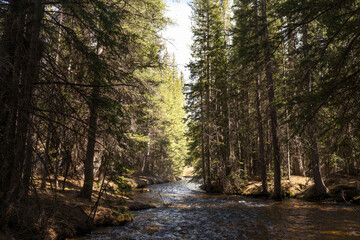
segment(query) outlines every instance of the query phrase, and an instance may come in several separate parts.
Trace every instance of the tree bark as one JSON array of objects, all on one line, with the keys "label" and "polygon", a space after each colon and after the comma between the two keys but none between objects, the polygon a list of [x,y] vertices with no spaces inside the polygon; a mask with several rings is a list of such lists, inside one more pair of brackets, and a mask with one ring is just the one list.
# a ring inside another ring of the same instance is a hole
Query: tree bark
[{"label": "tree bark", "polygon": [[305,176],[305,172],[304,167],[302,153],[302,144],[298,136],[295,137],[295,142],[297,147],[296,148],[298,155],[294,160],[294,165],[295,165],[294,169],[295,171],[295,175],[301,176]]},{"label": "tree bark", "polygon": [[210,71],[210,24],[209,13],[210,11],[209,0],[207,0],[207,10],[206,15],[207,19],[206,46],[206,118],[207,122],[206,127],[206,136],[205,134],[206,140],[205,146],[206,166],[206,176],[207,174],[205,188],[209,191],[211,187],[211,166],[210,145],[210,91]]},{"label": "tree bark", "polygon": [[[328,190],[324,183],[320,170],[320,165],[318,145],[316,133],[316,127],[315,129],[316,123],[313,117],[309,121],[306,131],[309,138],[310,146],[310,159],[312,167],[316,191],[319,196],[323,197],[327,195]],[[306,73],[306,81],[307,85],[306,87],[308,92],[312,92],[312,84],[311,69],[308,63],[305,67]],[[307,25],[303,25],[303,35],[304,53],[304,57],[307,58],[308,56],[308,38]],[[309,105],[308,111],[311,112],[311,105]]]},{"label": "tree bark", "polygon": [[[6,123],[7,127],[5,130],[6,143],[12,143],[13,145],[4,145],[10,149],[5,149],[7,160],[10,163],[6,165],[5,173],[6,177],[5,181],[6,187],[4,193],[1,214],[1,220],[0,225],[7,225],[9,219],[14,209],[15,200],[23,197],[19,195],[25,192],[19,190],[22,181],[29,181],[23,177],[31,177],[24,173],[24,165],[26,154],[26,144],[29,133],[30,120],[33,96],[34,82],[38,79],[39,71],[39,65],[42,54],[40,35],[41,21],[43,13],[43,8],[40,0],[32,0],[28,6],[22,0],[14,11],[19,11],[14,13],[16,19],[13,26],[16,30],[17,34],[26,32],[24,26],[27,11],[29,21],[28,28],[26,28],[29,42],[25,56],[26,62],[21,62],[20,50],[26,46],[17,45],[15,48],[15,58],[14,67],[10,84],[13,91],[20,93],[11,96],[10,101],[10,105],[12,109],[9,117]],[[16,35],[23,41],[23,37]],[[22,63],[24,67],[20,67],[19,63]],[[31,161],[27,167],[31,167]],[[13,56],[10,52],[9,57]]]},{"label": "tree bark", "polygon": [[264,134],[262,120],[261,105],[260,98],[261,100],[260,81],[260,76],[257,76],[256,81],[256,88],[257,86],[256,95],[256,104],[258,132],[258,143],[259,157],[259,161],[261,170],[262,188],[262,192],[264,193],[268,193],[267,178],[265,155],[265,151]]},{"label": "tree bark", "polygon": [[201,150],[202,166],[202,170],[203,184],[205,188],[207,181],[206,171],[205,154],[205,129],[204,114],[203,91],[203,83],[201,82],[200,98],[201,112]]},{"label": "tree bark", "polygon": [[92,92],[91,99],[90,112],[88,128],[88,134],[87,145],[86,156],[84,164],[84,183],[81,191],[80,196],[86,198],[91,199],[94,177],[93,169],[94,169],[93,163],[94,157],[95,147],[96,141],[97,119],[98,101],[100,94],[100,87],[93,87]]},{"label": "tree bark", "polygon": [[[256,80],[256,108],[257,118],[258,140],[258,161],[260,166],[262,183],[262,191],[264,194],[268,194],[267,177],[266,167],[265,154],[265,145],[264,138],[263,121],[262,117],[261,96],[261,75],[257,73]],[[255,12],[256,16],[255,17],[255,23],[256,33],[257,35],[259,30],[258,21],[258,15],[259,17],[258,8],[258,0],[255,0],[255,8],[256,6]]]},{"label": "tree bark", "polygon": [[273,79],[271,53],[270,51],[267,22],[267,17],[266,0],[261,0],[262,10],[262,15],[264,27],[264,35],[263,35],[265,43],[264,53],[265,55],[266,73],[268,92],[268,96],[270,107],[271,130],[272,136],[273,156],[274,162],[274,199],[281,199],[281,157],[279,143],[277,133],[277,110],[275,104],[274,81]]},{"label": "tree bark", "polygon": [[26,1],[11,1],[9,5],[9,9],[5,17],[4,31],[3,32],[0,44],[0,53],[2,60],[4,63],[0,65],[0,90],[1,103],[0,110],[1,111],[0,118],[0,165],[1,172],[0,185],[4,193],[6,193],[10,187],[11,175],[13,170],[16,169],[14,158],[15,158],[15,151],[14,151],[16,131],[18,98],[19,87],[21,72],[21,66],[24,56],[23,52],[24,44],[25,19],[27,10],[26,5]]},{"label": "tree bark", "polygon": [[33,149],[34,140],[33,139],[33,133],[32,133],[28,135],[27,145],[26,146],[26,154],[24,166],[23,177],[23,183],[21,187],[22,191],[21,196],[25,199],[27,198],[31,181],[32,171],[32,164],[34,152]]},{"label": "tree bark", "polygon": [[150,172],[150,165],[151,149],[151,132],[150,125],[149,123],[149,128],[148,139],[146,153],[144,160],[143,166],[142,169],[142,173],[145,174],[149,174]]}]

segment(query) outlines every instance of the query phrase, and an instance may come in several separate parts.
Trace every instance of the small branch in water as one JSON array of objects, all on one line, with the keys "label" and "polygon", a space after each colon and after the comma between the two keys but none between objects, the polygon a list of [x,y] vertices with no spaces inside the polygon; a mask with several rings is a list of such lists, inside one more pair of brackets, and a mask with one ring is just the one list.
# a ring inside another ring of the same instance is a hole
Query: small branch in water
[{"label": "small branch in water", "polygon": [[164,207],[167,207],[171,205],[170,203],[166,203],[163,198],[160,192],[159,191],[159,195],[163,203]]},{"label": "small branch in water", "polygon": [[341,195],[344,201],[348,204],[351,202],[349,201],[347,201],[344,195],[344,190],[341,190]]}]

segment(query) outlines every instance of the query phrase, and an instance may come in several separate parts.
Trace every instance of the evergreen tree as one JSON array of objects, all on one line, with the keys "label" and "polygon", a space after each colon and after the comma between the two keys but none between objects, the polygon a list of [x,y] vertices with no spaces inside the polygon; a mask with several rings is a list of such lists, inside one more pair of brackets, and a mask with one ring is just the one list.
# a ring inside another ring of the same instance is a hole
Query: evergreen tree
[{"label": "evergreen tree", "polygon": [[[226,2],[218,1],[192,1],[193,16],[193,25],[194,43],[192,47],[192,55],[194,59],[189,65],[191,73],[192,84],[189,85],[188,96],[189,103],[188,108],[191,113],[189,120],[190,135],[194,144],[191,148],[193,160],[197,160],[200,155],[202,170],[202,176],[205,188],[211,190],[211,182],[214,178],[218,180],[223,179],[230,174],[229,161],[229,150],[228,108],[226,99],[228,87],[226,49],[226,32],[225,21],[227,16],[226,7]],[[201,148],[196,145],[200,144]]]}]

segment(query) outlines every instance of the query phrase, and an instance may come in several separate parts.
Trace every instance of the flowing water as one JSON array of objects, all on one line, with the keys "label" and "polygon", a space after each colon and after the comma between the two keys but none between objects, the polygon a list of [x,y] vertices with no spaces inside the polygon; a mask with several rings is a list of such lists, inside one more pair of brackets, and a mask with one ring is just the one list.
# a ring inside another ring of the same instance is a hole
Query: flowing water
[{"label": "flowing water", "polygon": [[[185,181],[149,186],[150,192],[138,194],[135,199],[145,202],[150,202],[158,206],[156,208],[134,212],[135,221],[124,226],[102,229],[94,232],[85,238],[90,240],[101,239],[218,239],[342,239],[360,239],[360,210],[353,206],[312,203],[295,200],[285,200],[281,202],[277,202],[270,200],[247,198],[241,196],[208,194],[199,189],[199,185]],[[167,204],[164,207],[163,201]]]}]

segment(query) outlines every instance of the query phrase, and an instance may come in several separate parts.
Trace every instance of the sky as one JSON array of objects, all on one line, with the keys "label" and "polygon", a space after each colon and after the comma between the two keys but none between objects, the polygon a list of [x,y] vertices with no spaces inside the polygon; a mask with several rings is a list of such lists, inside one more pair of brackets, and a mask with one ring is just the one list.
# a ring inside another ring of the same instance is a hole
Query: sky
[{"label": "sky", "polygon": [[188,69],[186,69],[186,65],[189,63],[191,55],[190,47],[192,43],[191,21],[190,19],[191,13],[191,9],[188,4],[191,0],[164,0],[167,6],[167,10],[166,16],[172,19],[175,24],[168,26],[166,30],[164,31],[163,36],[166,40],[166,44],[169,54],[174,54],[179,70],[184,73],[185,80],[188,80],[190,74]]}]

